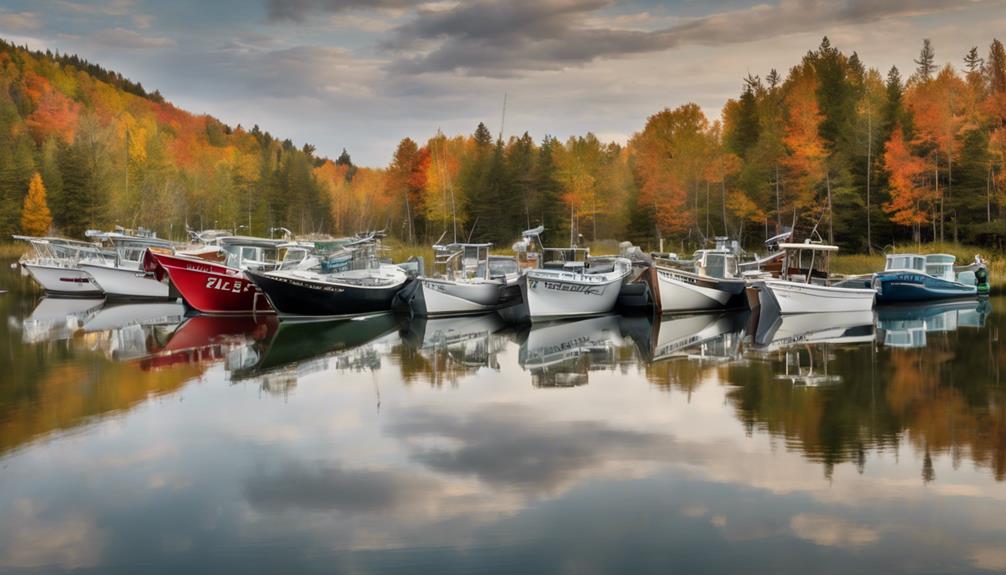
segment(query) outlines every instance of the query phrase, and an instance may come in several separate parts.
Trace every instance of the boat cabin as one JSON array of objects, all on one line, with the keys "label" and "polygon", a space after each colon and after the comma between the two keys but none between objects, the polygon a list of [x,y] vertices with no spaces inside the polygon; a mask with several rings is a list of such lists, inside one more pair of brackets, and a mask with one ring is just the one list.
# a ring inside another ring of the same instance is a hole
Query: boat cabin
[{"label": "boat cabin", "polygon": [[443,274],[447,279],[463,279],[474,278],[489,279],[489,270],[486,264],[489,258],[489,251],[492,246],[492,243],[453,243],[444,245],[433,245],[435,272]]},{"label": "boat cabin", "polygon": [[694,253],[693,261],[694,271],[697,275],[711,277],[721,279],[730,279],[738,277],[738,265],[736,255],[731,251],[719,249],[712,250],[699,250]]},{"label": "boat cabin", "polygon": [[780,279],[793,282],[804,283],[826,284],[828,278],[829,260],[829,254],[837,252],[839,246],[816,243],[807,242],[803,243],[779,243],[778,247],[784,254]]},{"label": "boat cabin", "polygon": [[140,269],[146,250],[150,248],[174,252],[174,244],[167,240],[157,238],[151,233],[143,233],[136,235],[120,232],[96,232],[88,231],[85,235],[98,240],[109,247],[108,254],[116,267],[133,268]]},{"label": "boat cabin", "polygon": [[885,271],[909,271],[925,273],[926,263],[926,258],[920,255],[914,254],[887,254],[885,264]]},{"label": "boat cabin", "polygon": [[951,282],[958,281],[954,270],[955,256],[948,254],[930,254],[925,257],[925,273],[931,276]]},{"label": "boat cabin", "polygon": [[279,246],[288,242],[281,240],[273,240],[261,238],[234,236],[221,238],[217,240],[220,247],[226,254],[226,266],[239,269],[264,270],[275,268],[281,261]]},{"label": "boat cabin", "polygon": [[99,244],[82,241],[51,237],[37,237],[14,235],[13,239],[29,242],[32,248],[34,257],[23,257],[22,261],[31,261],[35,263],[56,265],[63,264],[73,264],[84,259],[104,259],[104,255]]}]

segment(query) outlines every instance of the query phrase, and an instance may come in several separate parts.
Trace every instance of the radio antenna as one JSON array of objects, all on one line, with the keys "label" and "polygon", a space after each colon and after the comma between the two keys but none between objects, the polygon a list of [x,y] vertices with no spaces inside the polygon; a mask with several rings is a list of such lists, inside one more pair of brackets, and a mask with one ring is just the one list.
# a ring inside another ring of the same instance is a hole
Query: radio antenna
[{"label": "radio antenna", "polygon": [[498,141],[501,143],[503,142],[503,136],[504,130],[506,109],[507,103],[507,98],[508,94],[505,91],[504,96],[502,110],[500,128]]}]

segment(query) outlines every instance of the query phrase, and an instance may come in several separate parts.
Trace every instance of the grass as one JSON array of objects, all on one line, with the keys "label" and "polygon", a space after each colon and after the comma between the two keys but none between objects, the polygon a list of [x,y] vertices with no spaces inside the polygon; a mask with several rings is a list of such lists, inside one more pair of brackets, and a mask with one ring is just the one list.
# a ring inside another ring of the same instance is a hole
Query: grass
[{"label": "grass", "polygon": [[18,259],[29,250],[28,244],[22,242],[4,242],[0,244],[0,259]]}]

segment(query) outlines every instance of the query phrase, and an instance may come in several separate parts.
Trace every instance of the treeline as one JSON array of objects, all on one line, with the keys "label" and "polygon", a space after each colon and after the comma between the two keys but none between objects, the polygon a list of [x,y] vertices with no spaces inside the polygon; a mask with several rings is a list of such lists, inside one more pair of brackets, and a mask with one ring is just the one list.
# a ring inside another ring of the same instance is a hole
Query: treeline
[{"label": "treeline", "polygon": [[799,239],[816,233],[857,252],[881,248],[896,242],[939,240],[1001,246],[1004,238],[1003,208],[1006,204],[1006,56],[1002,43],[994,40],[983,57],[977,47],[962,56],[963,73],[948,64],[938,67],[933,46],[925,40],[914,70],[906,79],[896,67],[884,73],[865,66],[856,53],[845,54],[825,39],[784,77],[777,71],[745,78],[740,96],[727,102],[720,119],[710,120],[695,103],[664,110],[648,118],[643,129],[624,146],[602,143],[592,133],[561,142],[549,137],[537,144],[527,135],[496,141],[482,123],[471,136],[448,138],[439,134],[422,145],[403,139],[386,170],[357,170],[354,177],[333,170],[325,180],[333,196],[333,219],[350,230],[374,210],[382,212],[397,236],[425,242],[457,229],[460,236],[506,244],[525,228],[541,224],[551,230],[550,242],[565,243],[576,233],[587,239],[619,238],[654,247],[660,238],[672,240],[672,245],[699,245],[714,235],[727,235],[753,243],[784,228],[796,228]]},{"label": "treeline", "polygon": [[562,141],[547,136],[537,143],[528,134],[503,140],[481,123],[471,136],[436,135],[424,142],[402,139],[386,169],[356,167],[346,152],[333,161],[260,131],[229,127],[210,117],[187,114],[117,75],[73,57],[31,52],[5,43],[0,47],[0,233],[16,231],[31,176],[41,173],[55,229],[74,236],[87,227],[146,226],[177,236],[182,228],[230,227],[241,233],[266,235],[271,227],[342,234],[381,227],[402,240],[426,244],[442,236],[508,245],[523,229],[544,224],[549,242],[561,245],[577,235],[587,239],[626,239],[653,247],[662,239],[695,247],[713,235],[728,235],[753,244],[785,227],[795,227],[800,238],[816,233],[853,250],[879,249],[896,242],[943,240],[1002,246],[1006,198],[1006,52],[999,41],[959,56],[960,68],[937,64],[934,48],[925,40],[913,71],[868,69],[855,52],[846,54],[825,40],[784,76],[775,70],[744,78],[740,95],[726,103],[720,119],[709,119],[695,103],[657,112],[625,145],[601,142],[591,133]]}]

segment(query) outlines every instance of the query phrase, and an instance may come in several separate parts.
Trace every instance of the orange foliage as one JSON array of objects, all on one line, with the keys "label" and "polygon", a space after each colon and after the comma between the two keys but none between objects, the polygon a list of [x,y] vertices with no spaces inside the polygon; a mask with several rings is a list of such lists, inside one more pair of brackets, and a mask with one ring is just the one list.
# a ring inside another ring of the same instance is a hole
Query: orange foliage
[{"label": "orange foliage", "polygon": [[823,118],[819,111],[816,93],[817,81],[808,69],[794,73],[793,80],[786,98],[788,116],[783,142],[789,152],[782,160],[782,164],[788,171],[792,179],[791,186],[793,207],[797,209],[805,209],[815,204],[816,187],[825,177],[825,161],[827,154],[823,141],[819,134],[818,129]]},{"label": "orange foliage", "polygon": [[36,109],[26,119],[26,124],[36,141],[40,142],[51,136],[59,138],[67,142],[72,141],[77,123],[80,105],[53,88],[47,80],[29,71],[26,77],[26,92],[36,105]]},{"label": "orange foliage", "polygon": [[928,222],[929,204],[933,198],[931,191],[919,183],[927,169],[923,159],[913,155],[905,142],[901,128],[896,126],[890,139],[885,146],[884,161],[888,171],[891,190],[891,199],[883,205],[883,209],[890,214],[893,222],[907,226],[917,226]]}]

